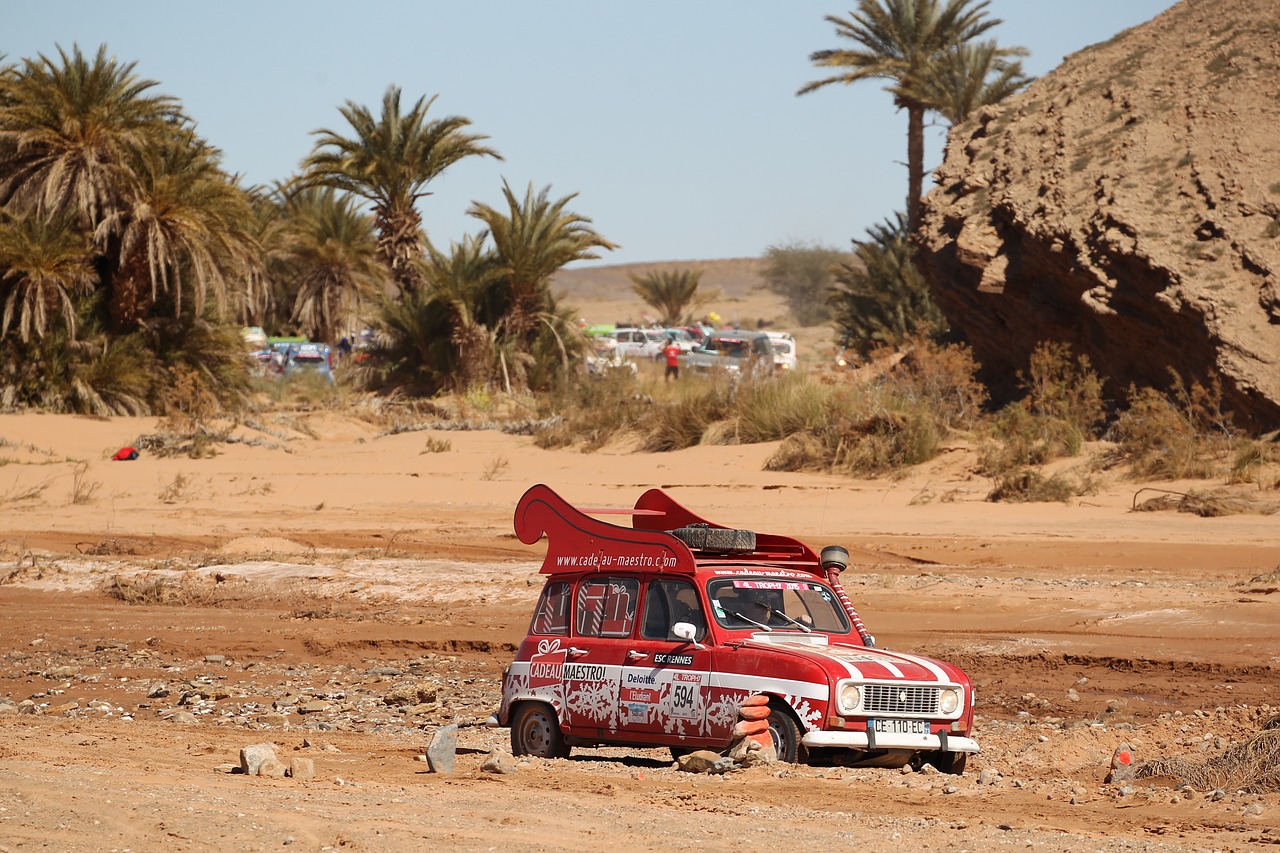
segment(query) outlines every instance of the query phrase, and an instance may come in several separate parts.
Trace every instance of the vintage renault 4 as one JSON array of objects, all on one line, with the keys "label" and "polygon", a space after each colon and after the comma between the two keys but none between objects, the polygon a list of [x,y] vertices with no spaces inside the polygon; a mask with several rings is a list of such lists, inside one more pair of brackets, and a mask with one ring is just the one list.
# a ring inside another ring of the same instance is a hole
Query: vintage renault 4
[{"label": "vintage renault 4", "polygon": [[[543,484],[526,491],[515,511],[515,533],[530,546],[547,536],[547,552],[540,571],[547,576],[525,638],[504,674],[500,708],[490,724],[510,727],[514,754],[564,758],[574,746],[624,745],[670,748],[675,755],[696,749],[726,750],[742,702],[757,693],[769,697],[769,733],[780,761],[891,766],[930,763],[943,772],[963,773],[967,756],[980,750],[972,735],[974,695],[969,678],[957,667],[921,656],[877,648],[839,581],[850,560],[846,549],[833,545],[818,552],[790,537],[722,526],[697,516],[657,488],[643,493],[631,509],[577,509]],[[631,515],[631,528],[594,517],[610,513]]]}]

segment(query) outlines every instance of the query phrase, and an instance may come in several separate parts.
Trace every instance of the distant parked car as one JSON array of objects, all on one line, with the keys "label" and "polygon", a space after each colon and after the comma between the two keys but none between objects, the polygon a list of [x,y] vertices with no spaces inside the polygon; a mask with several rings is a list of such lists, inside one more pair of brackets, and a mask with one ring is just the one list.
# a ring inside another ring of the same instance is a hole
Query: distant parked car
[{"label": "distant parked car", "polygon": [[622,371],[632,376],[637,375],[638,369],[634,361],[625,358],[620,354],[617,343],[612,336],[593,338],[593,354],[586,357],[585,366],[588,374],[595,377],[601,377],[617,371]]},{"label": "distant parked car", "polygon": [[720,370],[736,376],[745,373],[757,373],[772,374],[775,369],[775,358],[772,343],[768,335],[762,332],[732,331],[712,332],[703,342],[701,347],[696,348],[680,359],[681,366],[693,372],[710,372]]},{"label": "distant parked car", "polygon": [[290,344],[284,372],[286,377],[307,373],[313,373],[325,377],[330,383],[334,382],[332,373],[331,348],[328,344],[312,343]]},{"label": "distant parked car", "polygon": [[621,358],[652,359],[659,357],[666,343],[666,336],[664,331],[660,329],[626,328],[618,328],[613,332],[612,336],[617,346],[618,353]]},{"label": "distant parked car", "polygon": [[[699,343],[688,331],[682,328],[666,328],[663,332],[667,340],[674,340],[676,344],[680,349],[682,354],[688,353],[697,347]],[[655,357],[655,359],[660,359],[664,356],[661,350]],[[664,341],[663,347],[665,351],[666,344]]]},{"label": "distant parked car", "polygon": [[794,370],[797,365],[797,355],[795,338],[791,333],[770,331],[766,333],[770,339],[774,354],[775,365],[780,370]]}]

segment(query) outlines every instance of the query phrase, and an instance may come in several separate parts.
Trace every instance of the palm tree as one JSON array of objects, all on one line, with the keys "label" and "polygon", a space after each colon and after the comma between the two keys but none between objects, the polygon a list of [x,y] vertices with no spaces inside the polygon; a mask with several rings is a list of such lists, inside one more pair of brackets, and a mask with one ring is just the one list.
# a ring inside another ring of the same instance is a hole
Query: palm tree
[{"label": "palm tree", "polygon": [[953,125],[961,123],[973,112],[983,106],[1000,102],[1029,84],[1032,80],[1023,74],[1020,62],[1009,57],[1027,55],[1024,48],[999,48],[994,40],[960,45],[946,51],[934,65],[930,73],[918,81],[912,93]]},{"label": "palm tree", "polygon": [[[936,106],[920,97],[924,81],[947,52],[972,41],[1002,21],[985,17],[989,0],[861,0],[848,19],[826,15],[826,20],[835,26],[837,35],[857,43],[855,48],[818,50],[809,56],[815,66],[837,70],[833,76],[808,83],[796,92],[800,96],[834,83],[852,84],[876,77],[891,80],[887,90],[893,95],[896,107],[908,111],[908,168],[907,225],[913,231],[918,227],[924,175],[924,119],[926,111]],[[1014,55],[1018,52],[1002,51],[1002,56]]]},{"label": "palm tree", "polygon": [[836,328],[844,346],[849,346],[865,354],[878,345],[898,345],[915,333],[934,335],[946,329],[945,319],[932,300],[928,285],[914,263],[914,249],[904,215],[898,211],[894,219],[868,229],[869,240],[854,243],[857,264],[842,263],[835,272],[836,285],[831,296]]},{"label": "palm tree", "polygon": [[76,45],[70,54],[59,48],[60,65],[44,55],[7,70],[6,96],[0,100],[0,204],[46,217],[68,216],[90,231],[117,207],[132,178],[131,165],[145,151],[190,123],[172,97],[147,93],[157,83],[134,76],[135,63],[121,64],[108,55],[104,44],[90,62]]},{"label": "palm tree", "polygon": [[383,291],[388,274],[378,258],[371,218],[356,209],[353,197],[326,187],[301,189],[285,197],[281,215],[284,225],[275,238],[277,244],[273,249],[282,268],[281,275],[291,282],[291,319],[300,330],[317,340],[333,341],[358,322],[363,306]]},{"label": "palm tree", "polygon": [[489,385],[493,377],[495,346],[494,331],[485,324],[494,284],[502,277],[499,259],[485,244],[487,234],[465,237],[461,244],[453,244],[447,256],[429,245],[429,259],[422,273],[432,297],[446,304],[452,328],[450,339],[456,349],[457,363],[453,373],[455,387],[461,391]]},{"label": "palm tree", "polygon": [[[467,213],[486,223],[495,247],[509,300],[505,317],[502,322],[502,338],[509,348],[500,353],[501,366],[508,372],[508,385],[527,387],[528,368],[536,327],[541,323],[553,329],[555,312],[547,310],[553,301],[547,287],[552,275],[570,262],[599,258],[594,249],[612,250],[619,247],[590,228],[591,221],[565,209],[576,193],[554,201],[549,199],[550,186],[545,187],[535,195],[531,183],[522,201],[517,199],[505,180],[503,190],[508,209],[505,213],[478,202],[473,202]],[[506,351],[512,354],[512,364],[507,364]]]},{"label": "palm tree", "polygon": [[75,314],[78,300],[92,290],[96,277],[90,260],[91,250],[83,234],[63,219],[52,222],[36,217],[0,217],[0,296],[3,300],[3,314],[0,320],[0,340],[14,325],[24,344],[34,337],[43,338],[49,326],[49,314],[54,313],[62,317],[68,338],[74,339],[76,328]]},{"label": "palm tree", "polygon": [[187,293],[197,314],[203,313],[206,299],[212,298],[220,315],[225,315],[230,300],[256,301],[263,280],[259,246],[252,235],[253,216],[249,195],[219,168],[219,152],[187,130],[157,144],[136,158],[133,186],[119,202],[115,211],[98,225],[95,235],[100,244],[118,246],[118,259],[108,258],[111,265],[109,308],[113,329],[124,332],[136,328],[162,294],[172,302],[174,316],[182,314]]},{"label": "palm tree", "polygon": [[355,134],[349,138],[327,128],[313,132],[318,138],[310,155],[304,161],[303,184],[328,186],[355,194],[372,203],[376,229],[379,235],[378,252],[395,282],[405,291],[416,287],[413,262],[424,258],[425,240],[416,202],[428,193],[426,187],[450,166],[468,156],[479,155],[503,159],[496,151],[479,143],[488,137],[465,132],[471,121],[458,115],[428,121],[427,114],[436,97],[419,99],[407,113],[401,113],[401,90],[392,84],[384,94],[380,116],[376,119],[367,108],[349,101],[340,110]]},{"label": "palm tree", "polygon": [[698,291],[702,270],[653,270],[642,276],[630,274],[633,290],[648,305],[654,308],[659,314],[659,322],[666,326],[678,325],[689,313],[714,298],[711,294],[700,294]]}]

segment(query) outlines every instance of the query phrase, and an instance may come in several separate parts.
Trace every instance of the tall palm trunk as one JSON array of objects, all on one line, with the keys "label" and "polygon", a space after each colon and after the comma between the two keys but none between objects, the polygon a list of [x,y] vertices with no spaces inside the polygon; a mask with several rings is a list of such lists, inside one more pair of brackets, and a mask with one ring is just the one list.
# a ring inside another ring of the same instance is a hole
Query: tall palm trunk
[{"label": "tall palm trunk", "polygon": [[377,252],[402,294],[420,291],[422,283],[414,267],[414,261],[423,257],[425,248],[421,236],[421,218],[411,205],[407,210],[386,210],[380,206],[376,211],[375,224],[378,233]]},{"label": "tall palm trunk", "polygon": [[112,329],[118,333],[127,333],[136,329],[153,304],[149,265],[144,252],[134,252],[131,257],[123,262],[112,278],[109,305],[109,311]]},{"label": "tall palm trunk", "polygon": [[906,207],[908,231],[914,233],[920,224],[922,203],[924,166],[924,123],[925,107],[918,102],[908,101],[905,105],[908,115],[908,147],[907,155],[909,178],[909,187]]}]

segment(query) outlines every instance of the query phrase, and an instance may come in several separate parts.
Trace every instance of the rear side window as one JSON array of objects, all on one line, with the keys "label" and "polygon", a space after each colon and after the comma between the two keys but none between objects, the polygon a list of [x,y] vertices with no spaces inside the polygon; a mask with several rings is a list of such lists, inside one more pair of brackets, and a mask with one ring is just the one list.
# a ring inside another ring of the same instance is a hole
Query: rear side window
[{"label": "rear side window", "polygon": [[638,598],[639,580],[634,578],[594,578],[582,582],[578,591],[576,611],[576,634],[583,636],[616,637],[629,637],[633,632]]},{"label": "rear side window", "polygon": [[565,582],[554,582],[547,585],[542,594],[533,618],[532,633],[539,634],[562,635],[568,633],[569,616],[571,596],[571,585]]}]

